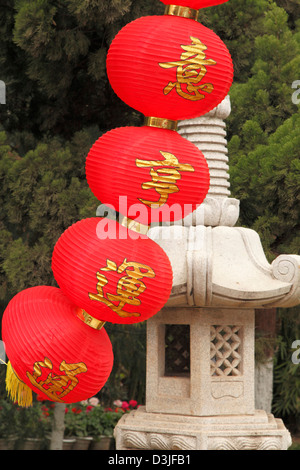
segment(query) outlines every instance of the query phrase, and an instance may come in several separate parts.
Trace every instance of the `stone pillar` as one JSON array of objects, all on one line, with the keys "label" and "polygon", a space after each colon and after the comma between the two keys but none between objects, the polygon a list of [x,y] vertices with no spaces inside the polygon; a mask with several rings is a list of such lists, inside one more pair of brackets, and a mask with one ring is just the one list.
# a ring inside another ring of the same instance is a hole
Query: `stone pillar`
[{"label": "stone pillar", "polygon": [[184,219],[184,225],[227,226],[234,226],[239,216],[239,200],[230,197],[230,190],[227,142],[226,138],[225,119],[229,116],[231,109],[229,96],[227,96],[220,105],[205,115],[198,118],[178,122],[178,133],[192,142],[202,151],[208,163],[210,174],[210,188],[204,201],[194,213]]}]

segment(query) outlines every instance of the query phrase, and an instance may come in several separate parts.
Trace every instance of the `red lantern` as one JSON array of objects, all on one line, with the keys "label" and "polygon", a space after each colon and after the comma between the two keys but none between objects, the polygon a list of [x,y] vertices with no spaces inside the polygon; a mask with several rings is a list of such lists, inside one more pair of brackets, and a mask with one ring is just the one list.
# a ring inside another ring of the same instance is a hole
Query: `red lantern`
[{"label": "red lantern", "polygon": [[2,335],[5,346],[6,352],[14,372],[20,381],[44,399],[64,403],[69,403],[81,401],[95,395],[103,386],[109,377],[113,363],[113,356],[111,342],[104,328],[97,330],[84,323],[80,318],[82,311],[76,306],[57,287],[43,286],[38,286],[21,291],[10,301],[4,313],[2,324]]},{"label": "red lantern", "polygon": [[233,79],[233,69],[231,57],[225,45],[219,37],[212,31],[194,20],[176,16],[164,15],[156,16],[142,17],[128,24],[117,34],[110,47],[107,57],[107,72],[110,83],[116,94],[128,105],[147,116],[164,118],[177,121],[196,117],[207,113],[219,104],[227,95]]},{"label": "red lantern", "polygon": [[166,5],[176,5],[189,7],[197,10],[203,8],[221,4],[226,2],[229,0],[159,0]]},{"label": "red lantern", "polygon": [[175,131],[145,126],[142,127],[127,127],[114,129],[101,136],[91,148],[86,161],[86,173],[87,181],[93,193],[103,204],[110,205],[123,215],[147,225],[152,222],[180,220],[196,209],[198,205],[202,203],[209,189],[209,171],[207,163],[201,151],[192,143],[182,137]]},{"label": "red lantern", "polygon": [[113,323],[134,323],[143,321],[151,317],[161,309],[169,298],[172,286],[172,269],[168,258],[162,248],[145,235],[140,235],[111,220],[96,217],[79,221],[70,227],[61,235],[54,248],[52,259],[52,268],[54,276],[62,291],[77,305],[96,319]]}]

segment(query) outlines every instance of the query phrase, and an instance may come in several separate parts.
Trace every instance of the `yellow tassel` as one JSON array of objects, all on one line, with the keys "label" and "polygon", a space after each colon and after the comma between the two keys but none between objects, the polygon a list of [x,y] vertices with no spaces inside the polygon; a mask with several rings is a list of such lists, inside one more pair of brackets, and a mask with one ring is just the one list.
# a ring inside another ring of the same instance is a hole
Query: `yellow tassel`
[{"label": "yellow tassel", "polygon": [[12,401],[16,402],[22,407],[28,407],[32,405],[32,390],[23,382],[19,378],[13,369],[9,361],[7,365],[6,382],[6,389]]}]

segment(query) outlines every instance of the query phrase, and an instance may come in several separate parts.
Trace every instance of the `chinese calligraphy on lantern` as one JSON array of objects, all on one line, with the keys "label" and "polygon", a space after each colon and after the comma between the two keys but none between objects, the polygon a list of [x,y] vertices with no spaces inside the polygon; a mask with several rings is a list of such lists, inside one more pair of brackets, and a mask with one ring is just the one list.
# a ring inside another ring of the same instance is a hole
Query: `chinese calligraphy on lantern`
[{"label": "chinese calligraphy on lantern", "polygon": [[[46,357],[42,363],[42,361],[34,363],[33,369],[33,373],[27,372],[26,374],[32,384],[42,392],[48,396],[51,400],[59,402],[70,392],[75,388],[78,382],[77,375],[84,372],[87,372],[87,366],[83,363],[68,364],[64,359],[59,366],[60,373],[62,371],[62,375],[53,374],[53,363]],[[42,380],[43,368],[46,373],[46,378]]]},{"label": "chinese calligraphy on lantern", "polygon": [[[98,281],[97,286],[97,294],[89,293],[89,298],[103,303],[110,308],[121,317],[140,316],[140,313],[134,312],[128,312],[122,309],[127,305],[139,306],[142,301],[138,298],[141,293],[145,291],[146,286],[142,280],[145,277],[151,278],[155,277],[155,273],[153,269],[147,265],[136,262],[130,262],[125,259],[119,267],[114,261],[107,259],[107,264],[97,272],[96,276]],[[104,272],[114,271],[119,274],[126,274],[117,281],[116,294],[108,293],[105,295],[103,288],[109,282]]]},{"label": "chinese calligraphy on lantern", "polygon": [[165,68],[170,68],[177,67],[177,71],[176,75],[177,81],[173,82],[170,81],[164,89],[164,94],[168,95],[174,88],[179,96],[188,100],[197,101],[206,97],[202,92],[211,93],[214,88],[212,83],[200,83],[207,72],[206,66],[215,65],[216,61],[212,59],[206,59],[205,51],[207,48],[198,38],[190,37],[192,43],[189,45],[181,45],[181,48],[186,51],[181,54],[180,59],[171,62],[159,63],[160,67]]},{"label": "chinese calligraphy on lantern", "polygon": [[[142,168],[151,168],[150,173],[152,180],[151,182],[142,183],[142,189],[148,190],[149,189],[154,189],[160,196],[158,201],[149,201],[139,198],[141,202],[153,208],[158,208],[166,203],[170,194],[180,191],[176,183],[178,179],[181,179],[180,171],[194,172],[194,168],[189,164],[180,164],[177,158],[171,153],[160,151],[160,153],[164,158],[164,160],[149,161],[147,160],[136,159],[136,166]],[[155,169],[155,167],[161,167],[159,168]]]}]

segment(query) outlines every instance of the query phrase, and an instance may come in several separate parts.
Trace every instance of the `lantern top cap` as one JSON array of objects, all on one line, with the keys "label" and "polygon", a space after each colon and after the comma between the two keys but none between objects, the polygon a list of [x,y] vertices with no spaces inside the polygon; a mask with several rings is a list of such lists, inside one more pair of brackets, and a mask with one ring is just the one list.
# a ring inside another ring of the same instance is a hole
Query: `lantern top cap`
[{"label": "lantern top cap", "polygon": [[144,121],[144,125],[146,126],[155,127],[177,131],[178,121],[168,119],[164,118],[154,117],[150,116],[152,117],[145,117]]},{"label": "lantern top cap", "polygon": [[175,6],[186,7],[190,9],[198,10],[204,8],[213,6],[221,4],[226,2],[229,0],[159,0],[166,5]]},{"label": "lantern top cap", "polygon": [[199,14],[198,10],[185,6],[173,5],[167,5],[165,9],[165,15],[178,16],[190,19],[197,21],[198,19]]}]

